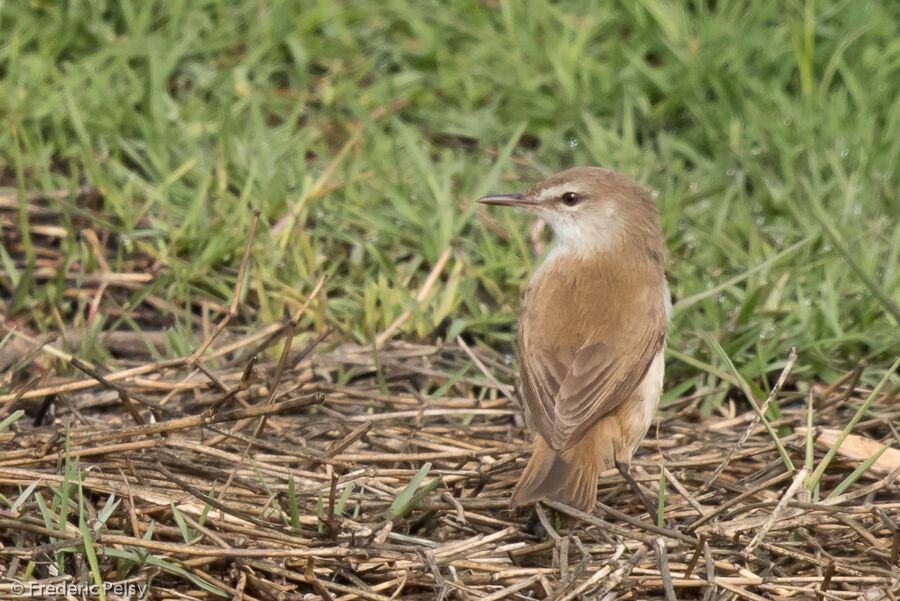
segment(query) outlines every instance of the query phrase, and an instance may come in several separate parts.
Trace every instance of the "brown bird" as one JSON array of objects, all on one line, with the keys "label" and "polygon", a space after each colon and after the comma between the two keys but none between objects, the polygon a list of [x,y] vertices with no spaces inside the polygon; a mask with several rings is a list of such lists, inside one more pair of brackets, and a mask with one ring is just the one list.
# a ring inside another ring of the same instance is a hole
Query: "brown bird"
[{"label": "brown bird", "polygon": [[518,333],[521,374],[520,392],[536,436],[534,452],[513,493],[512,504],[518,506],[544,499],[556,500],[590,513],[594,505],[599,472],[614,465],[637,491],[641,491],[625,471],[635,449],[645,435],[655,413],[662,389],[666,332],[671,305],[664,270],[668,257],[656,207],[649,193],[636,182],[612,170],[598,167],[578,167],[555,174],[522,194],[489,195],[478,200],[484,204],[527,208],[552,226],[556,243],[533,275],[525,293]]}]

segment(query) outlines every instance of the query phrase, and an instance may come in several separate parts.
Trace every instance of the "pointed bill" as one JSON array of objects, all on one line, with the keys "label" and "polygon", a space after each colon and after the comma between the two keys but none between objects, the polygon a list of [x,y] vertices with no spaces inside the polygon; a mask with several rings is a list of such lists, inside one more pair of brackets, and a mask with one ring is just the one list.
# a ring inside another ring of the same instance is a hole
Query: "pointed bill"
[{"label": "pointed bill", "polygon": [[508,206],[531,207],[535,204],[532,201],[528,200],[521,194],[491,194],[478,199],[478,202],[484,204],[498,206]]}]

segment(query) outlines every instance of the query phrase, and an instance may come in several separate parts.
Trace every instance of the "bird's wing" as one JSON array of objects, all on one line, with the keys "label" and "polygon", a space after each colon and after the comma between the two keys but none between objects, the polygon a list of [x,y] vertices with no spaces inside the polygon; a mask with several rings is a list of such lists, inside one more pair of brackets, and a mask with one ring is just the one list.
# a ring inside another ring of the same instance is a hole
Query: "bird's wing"
[{"label": "bird's wing", "polygon": [[[580,347],[569,352],[554,345],[530,344],[522,353],[522,370],[523,396],[531,412],[534,425],[551,447],[557,450],[565,449],[579,440],[582,434],[600,418],[614,409],[631,395],[644,377],[651,363],[665,342],[666,326],[665,310],[662,306],[651,315],[623,321],[633,323],[631,327],[620,327],[613,331],[602,329],[589,336]],[[564,364],[559,358],[568,356],[572,358]]]},{"label": "bird's wing", "polygon": [[549,441],[555,419],[556,410],[554,401],[559,390],[561,383],[566,379],[567,368],[558,358],[555,354],[540,355],[525,351],[520,332],[519,347],[522,352],[520,369],[522,388],[522,397],[529,411],[533,427]]}]

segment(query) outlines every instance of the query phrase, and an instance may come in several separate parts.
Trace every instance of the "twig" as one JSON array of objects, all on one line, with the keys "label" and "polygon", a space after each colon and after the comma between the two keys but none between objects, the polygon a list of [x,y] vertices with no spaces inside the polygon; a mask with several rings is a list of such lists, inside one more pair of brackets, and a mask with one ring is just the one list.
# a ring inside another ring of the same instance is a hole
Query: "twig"
[{"label": "twig", "polygon": [[736,594],[739,597],[753,601],[771,601],[770,599],[749,591],[742,587],[737,585],[728,583],[720,579],[717,583],[720,586],[724,589]]},{"label": "twig", "polygon": [[[735,445],[734,444],[724,459],[704,483],[697,492],[698,495],[702,494],[708,490],[727,466],[736,454],[743,446],[764,415],[770,403],[781,388],[797,359],[796,347],[792,347],[787,361],[780,375],[772,389],[762,405],[756,413],[741,437]],[[751,397],[750,400],[751,404],[755,402]]]},{"label": "twig", "polygon": [[835,566],[833,562],[829,562],[823,575],[822,581],[817,588],[817,598],[824,599],[825,597],[824,593],[828,590],[835,572]]},{"label": "twig", "polygon": [[674,474],[663,465],[663,470],[667,481],[671,483],[678,492],[692,508],[694,508],[702,518],[706,512],[704,509],[695,498],[674,475]]},{"label": "twig", "polygon": [[[0,403],[21,399],[41,398],[45,396],[78,391],[96,386],[100,383],[94,378],[65,383],[27,391],[23,394],[13,393],[0,396]],[[190,355],[180,358],[165,360],[124,370],[104,376],[108,382],[116,382],[137,376],[180,368],[190,364]],[[218,357],[232,352],[256,341],[273,335],[284,329],[284,324],[273,324],[262,330],[234,343],[215,350],[209,354],[208,358]],[[73,356],[47,345],[42,345],[41,350],[70,363]],[[14,329],[14,336],[22,338],[34,344],[40,344],[38,341]],[[81,362],[85,365],[93,367],[89,362]],[[5,327],[0,323],[0,329]]]},{"label": "twig", "polygon": [[558,601],[570,601],[588,591],[599,583],[604,578],[610,574],[615,563],[621,556],[625,549],[624,545],[618,545],[615,552],[605,565],[600,568],[585,581],[563,596],[558,599]]},{"label": "twig", "polygon": [[465,342],[460,335],[457,335],[456,341],[480,370],[491,382],[499,390],[506,396],[509,398],[515,398],[514,390],[512,386],[506,385],[499,382],[496,378],[486,367],[483,363]]},{"label": "twig", "polygon": [[664,592],[666,601],[676,601],[675,594],[668,562],[668,556],[664,540],[661,538],[656,538],[655,543],[660,574],[663,581]]},{"label": "twig", "polygon": [[790,478],[791,474],[787,472],[782,472],[758,485],[719,505],[696,520],[689,525],[689,530],[694,531],[701,525],[734,506],[739,505],[742,501]]},{"label": "twig", "polygon": [[127,428],[121,428],[108,431],[89,431],[85,432],[78,430],[72,431],[71,436],[72,442],[90,442],[97,443],[177,431],[214,423],[220,423],[264,415],[276,414],[286,411],[322,402],[324,396],[320,393],[315,393],[297,398],[266,406],[255,406],[221,413],[208,418],[201,415],[187,416],[149,424]]},{"label": "twig", "polygon": [[212,343],[225,328],[233,317],[237,316],[237,311],[241,293],[243,289],[243,284],[247,271],[252,243],[254,238],[260,215],[259,209],[253,211],[251,225],[238,273],[237,280],[234,288],[230,305],[227,312],[217,325],[215,329],[197,349],[190,356],[189,361],[193,364],[202,356]]},{"label": "twig", "polygon": [[689,579],[697,563],[706,543],[706,537],[704,534],[700,534],[698,538],[698,543],[685,569],[683,576],[684,579]]},{"label": "twig", "polygon": [[768,519],[762,526],[754,537],[744,550],[749,554],[753,552],[764,538],[776,520],[780,518],[783,511],[787,503],[792,499],[794,495],[803,483],[809,471],[807,467],[803,466],[796,474],[791,485],[782,497],[776,506]]},{"label": "twig", "polygon": [[852,373],[852,376],[849,383],[843,393],[839,396],[835,402],[839,405],[846,403],[855,390],[864,371],[867,363],[863,358],[857,364]]},{"label": "twig", "polygon": [[145,423],[135,407],[131,404],[130,399],[132,398],[153,410],[156,419],[161,419],[164,411],[167,411],[157,403],[142,395],[128,390],[124,387],[109,380],[97,372],[85,363],[73,356],[70,360],[72,365],[89,376],[108,389],[115,390],[118,394],[124,405],[137,424],[141,424]]},{"label": "twig", "polygon": [[[276,369],[271,382],[269,395],[263,405],[271,405],[278,392],[278,388],[286,366],[295,331],[301,317],[324,284],[327,278],[324,274],[319,280],[305,303],[293,314],[285,332],[285,342]],[[254,431],[252,438],[258,438],[265,427],[266,419],[264,413]],[[238,432],[251,422],[242,420],[232,428],[231,432]]]},{"label": "twig", "polygon": [[550,522],[540,503],[534,505],[534,509],[540,523],[549,537],[550,536],[558,545],[558,543],[562,537],[556,531]]},{"label": "twig", "polygon": [[619,520],[624,521],[636,527],[649,532],[692,545],[696,544],[698,538],[667,528],[662,528],[650,523],[645,522],[608,506],[598,501],[595,505],[603,511]]},{"label": "twig", "polygon": [[709,544],[705,541],[703,545],[703,550],[706,573],[706,580],[708,584],[704,593],[703,601],[708,601],[716,597],[717,591],[717,583],[715,564]]},{"label": "twig", "polygon": [[649,545],[653,544],[654,538],[644,533],[630,530],[617,525],[606,522],[592,515],[556,501],[543,501],[544,504],[560,512],[571,516],[602,529],[610,532],[616,535],[640,541]]},{"label": "twig", "polygon": [[[415,302],[420,305],[424,302],[431,289],[436,282],[452,253],[452,246],[447,246],[438,259],[421,287],[416,295]],[[393,334],[412,314],[412,309],[406,309],[381,333],[376,337],[375,342],[376,348],[380,348],[390,339]]]},{"label": "twig", "polygon": [[634,568],[643,561],[648,551],[647,545],[644,545],[635,551],[631,558],[620,567],[610,574],[603,586],[601,591],[596,594],[595,598],[602,594],[602,601],[610,601],[614,598],[610,592],[629,576]]},{"label": "twig", "polygon": [[326,601],[333,601],[333,598],[321,581],[315,576],[315,558],[311,556],[307,558],[305,575],[307,582],[311,584],[317,593]]},{"label": "twig", "polygon": [[542,576],[538,574],[529,577],[507,587],[485,596],[481,597],[482,601],[498,601],[518,592],[529,588],[535,584]]}]

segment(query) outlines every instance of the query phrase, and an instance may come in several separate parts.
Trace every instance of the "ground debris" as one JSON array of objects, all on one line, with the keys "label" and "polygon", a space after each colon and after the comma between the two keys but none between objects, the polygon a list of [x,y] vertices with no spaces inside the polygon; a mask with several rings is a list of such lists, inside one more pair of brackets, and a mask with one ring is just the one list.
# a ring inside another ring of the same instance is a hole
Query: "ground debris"
[{"label": "ground debris", "polygon": [[[807,396],[787,391],[774,400],[783,416],[772,424],[797,469],[789,471],[769,434],[750,411],[729,417],[701,417],[688,397],[664,408],[635,457],[633,475],[655,500],[664,482],[664,515],[651,517],[612,469],[602,476],[595,510],[589,515],[555,503],[547,504],[540,528],[531,510],[510,510],[509,493],[528,457],[529,441],[516,400],[508,398],[510,372],[492,352],[481,347],[390,343],[376,353],[364,346],[344,345],[318,354],[302,344],[279,360],[252,362],[245,349],[259,356],[258,338],[249,335],[247,345],[233,344],[197,372],[189,361],[160,363],[105,373],[106,386],[88,374],[67,380],[47,379],[3,397],[4,416],[15,406],[29,413],[0,436],[0,492],[7,501],[0,511],[0,562],[9,583],[22,580],[28,568],[34,581],[84,580],[91,569],[85,541],[95,549],[98,573],[106,581],[151,581],[150,598],[167,598],[190,589],[195,597],[338,599],[442,598],[446,599],[713,598],[724,593],[735,599],[889,599],[897,597],[900,508],[896,470],[869,469],[837,488],[863,461],[838,454],[818,483],[818,500],[803,483],[828,448],[813,444],[818,432],[841,430],[870,391],[839,386],[815,391],[813,436],[807,436]],[[861,421],[852,434],[871,443],[892,443],[890,419]],[[890,392],[872,402],[870,415],[892,415]],[[269,345],[288,334],[288,324],[268,334]],[[32,420],[41,405],[39,426]]]}]

